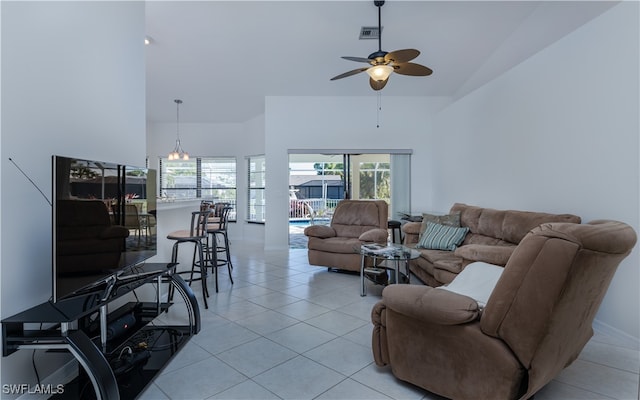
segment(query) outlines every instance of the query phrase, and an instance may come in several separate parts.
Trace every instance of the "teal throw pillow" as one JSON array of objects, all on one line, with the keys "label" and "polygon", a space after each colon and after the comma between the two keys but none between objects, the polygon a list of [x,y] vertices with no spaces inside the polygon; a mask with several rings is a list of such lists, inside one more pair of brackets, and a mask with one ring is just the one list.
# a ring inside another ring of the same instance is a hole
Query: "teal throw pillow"
[{"label": "teal throw pillow", "polygon": [[444,250],[454,251],[463,241],[469,230],[469,227],[457,227],[447,226],[430,222],[427,222],[427,226],[419,242],[416,246],[418,248]]}]

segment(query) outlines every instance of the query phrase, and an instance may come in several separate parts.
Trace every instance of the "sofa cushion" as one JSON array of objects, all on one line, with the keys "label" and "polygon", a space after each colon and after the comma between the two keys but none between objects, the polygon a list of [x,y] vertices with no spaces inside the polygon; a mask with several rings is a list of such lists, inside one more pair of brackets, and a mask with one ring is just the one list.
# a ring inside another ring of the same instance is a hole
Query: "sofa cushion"
[{"label": "sofa cushion", "polygon": [[437,215],[425,213],[422,214],[422,220],[419,233],[419,237],[421,238],[427,227],[428,222],[449,226],[460,227],[460,211],[444,215]]},{"label": "sofa cushion", "polygon": [[456,277],[458,273],[454,273],[447,270],[434,267],[434,271],[433,276],[436,282],[436,283],[430,286],[437,287],[451,282]]},{"label": "sofa cushion", "polygon": [[[463,269],[468,263],[463,263],[463,261],[460,257],[456,256],[455,258],[451,258],[441,259],[437,261],[433,262],[434,268],[434,273],[436,269],[437,270],[441,270],[450,272],[456,274],[460,273]],[[450,280],[446,281],[441,282],[450,282]]]},{"label": "sofa cushion", "polygon": [[461,226],[465,226],[469,227],[472,234],[476,234],[514,244],[518,244],[529,231],[543,223],[550,222],[560,222],[581,223],[580,217],[570,214],[553,214],[538,212],[507,210],[499,210],[468,205],[460,203],[456,203],[451,207],[450,212],[461,212]]},{"label": "sofa cushion", "polygon": [[418,245],[410,245],[406,247],[413,247],[420,252],[422,258],[423,258],[427,261],[432,264],[438,261],[443,260],[459,260],[460,258],[453,253],[455,252],[440,250],[425,249],[416,247]]},{"label": "sofa cushion", "polygon": [[358,238],[336,237],[331,237],[323,239],[311,236],[308,241],[308,248],[311,250],[316,250],[331,253],[353,254],[357,254],[362,243]]},{"label": "sofa cushion", "polygon": [[516,246],[514,245],[505,246],[495,245],[489,245],[471,244],[458,247],[454,253],[455,255],[471,261],[481,261],[496,265],[505,266]]},{"label": "sofa cushion", "polygon": [[388,231],[384,229],[376,228],[378,229],[372,229],[367,231],[363,233],[359,236],[359,240],[366,242],[386,243],[388,238]]},{"label": "sofa cushion", "polygon": [[515,245],[509,242],[505,242],[504,240],[475,233],[470,230],[462,244],[463,245],[477,244],[478,245],[500,246],[509,245]]},{"label": "sofa cushion", "polygon": [[469,229],[468,227],[455,227],[438,224],[430,222],[427,222],[427,227],[416,248],[447,250],[453,251],[463,240]]}]

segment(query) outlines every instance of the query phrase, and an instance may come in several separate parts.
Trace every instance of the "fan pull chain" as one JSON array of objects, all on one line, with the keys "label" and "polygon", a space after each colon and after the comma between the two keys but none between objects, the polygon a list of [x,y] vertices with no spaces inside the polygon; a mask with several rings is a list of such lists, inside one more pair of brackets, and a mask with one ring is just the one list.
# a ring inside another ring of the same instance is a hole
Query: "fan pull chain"
[{"label": "fan pull chain", "polygon": [[382,108],[382,95],[381,91],[378,91],[377,94],[377,126],[375,127],[379,128],[380,126],[380,112]]}]

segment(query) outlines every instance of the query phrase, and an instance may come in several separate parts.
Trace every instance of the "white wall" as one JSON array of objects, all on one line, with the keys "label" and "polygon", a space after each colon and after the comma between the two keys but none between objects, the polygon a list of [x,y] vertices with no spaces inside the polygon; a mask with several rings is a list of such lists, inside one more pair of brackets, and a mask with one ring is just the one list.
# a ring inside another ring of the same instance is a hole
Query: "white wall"
[{"label": "white wall", "polygon": [[[264,154],[264,116],[260,115],[244,123],[220,123],[216,124],[200,123],[180,123],[180,136],[183,149],[189,153],[191,158],[202,156],[225,157],[235,157],[237,165],[237,222],[230,224],[229,229],[229,235],[231,239],[262,241],[264,229],[261,225],[247,224],[246,217],[247,199],[246,195],[247,181],[247,170],[246,157]],[[159,157],[166,157],[175,145],[176,137],[176,123],[158,123],[148,122],[146,135],[147,153],[150,167],[158,169],[159,163]],[[158,247],[173,245],[163,237],[159,237]],[[189,106],[188,99],[183,99],[182,109]],[[188,224],[189,216],[185,214],[184,225]],[[159,219],[158,224],[163,225],[163,221]],[[165,231],[167,227],[162,226]]]},{"label": "white wall", "polygon": [[[1,226],[1,314],[4,318],[48,300],[51,294],[51,206],[8,160],[11,156],[50,199],[51,187],[51,155],[56,154],[131,164],[145,164],[145,133],[144,16],[144,4],[140,2],[2,2],[2,19],[1,156],[0,210]],[[29,352],[22,351],[2,359],[2,383],[27,383],[34,377]],[[57,356],[42,355],[38,357],[41,376],[46,376],[57,364],[51,361]]]},{"label": "white wall", "polygon": [[266,192],[267,214],[265,249],[282,249],[288,247],[288,149],[361,149],[365,152],[372,149],[414,149],[412,160],[412,170],[418,182],[412,186],[412,198],[430,198],[428,175],[421,173],[428,168],[431,115],[448,101],[442,98],[412,97],[382,97],[382,110],[380,116],[380,127],[377,129],[377,97],[374,91],[368,97],[267,97],[265,108],[265,150],[267,170],[267,187]]},{"label": "white wall", "polygon": [[[639,232],[639,71],[639,51],[638,2],[623,2],[611,10],[435,116],[434,121],[433,142],[439,149],[433,157],[435,207],[446,211],[454,201],[495,208],[575,213],[586,221],[603,218],[618,219],[631,225]],[[638,339],[640,309],[638,248],[620,266],[598,316],[598,320]]]},{"label": "white wall", "polygon": [[[245,143],[243,124],[237,123],[221,123],[217,124],[195,123],[180,123],[180,136],[183,149],[188,152],[191,158],[202,156],[226,156],[237,157],[241,155],[241,148]],[[151,167],[158,168],[158,157],[165,157],[174,148],[176,139],[176,123],[159,123],[147,122],[147,151]],[[188,102],[185,100],[181,107],[184,108],[188,107]]]}]

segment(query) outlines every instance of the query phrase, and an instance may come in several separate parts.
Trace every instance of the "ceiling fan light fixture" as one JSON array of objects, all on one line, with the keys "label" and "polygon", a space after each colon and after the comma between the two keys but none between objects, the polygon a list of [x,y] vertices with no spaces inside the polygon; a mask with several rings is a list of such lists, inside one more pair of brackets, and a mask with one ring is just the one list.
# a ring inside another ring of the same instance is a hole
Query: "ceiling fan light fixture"
[{"label": "ceiling fan light fixture", "polygon": [[393,66],[381,64],[383,65],[376,65],[371,67],[366,70],[367,74],[374,80],[379,82],[387,80],[390,75],[394,70]]}]

